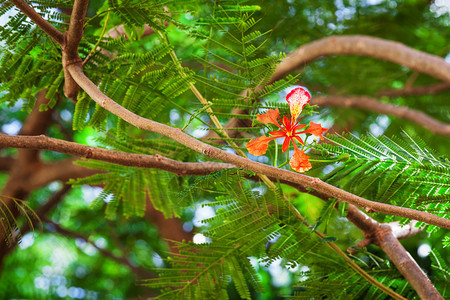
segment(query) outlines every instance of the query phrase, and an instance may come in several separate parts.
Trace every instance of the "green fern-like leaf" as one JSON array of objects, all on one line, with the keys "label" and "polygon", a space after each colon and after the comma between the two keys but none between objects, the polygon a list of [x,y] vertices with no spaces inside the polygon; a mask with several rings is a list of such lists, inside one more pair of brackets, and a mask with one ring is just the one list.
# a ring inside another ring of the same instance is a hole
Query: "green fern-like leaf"
[{"label": "green fern-like leaf", "polygon": [[[367,136],[359,138],[350,135],[338,136],[327,135],[327,139],[333,144],[320,144],[316,146],[317,150],[336,156],[349,153],[350,159],[337,165],[332,165],[333,169],[327,174],[322,173],[324,165],[316,164],[310,173],[314,176],[320,176],[324,181],[371,200],[409,207],[413,207],[429,211],[439,211],[439,215],[444,217],[448,216],[443,204],[439,199],[449,198],[450,166],[445,158],[436,154],[418,138],[409,136],[405,133],[402,138],[395,138]],[[430,230],[435,228],[430,226]],[[434,201],[435,205],[431,205]]]}]

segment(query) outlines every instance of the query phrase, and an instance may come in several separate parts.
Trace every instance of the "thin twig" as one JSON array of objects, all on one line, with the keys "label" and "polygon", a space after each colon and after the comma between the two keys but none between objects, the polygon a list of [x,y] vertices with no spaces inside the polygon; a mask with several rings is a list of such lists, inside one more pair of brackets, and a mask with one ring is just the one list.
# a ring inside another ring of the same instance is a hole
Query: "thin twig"
[{"label": "thin twig", "polygon": [[26,2],[22,0],[11,0],[11,4],[12,3],[26,15],[40,28],[45,32],[57,43],[61,46],[64,44],[64,34],[62,33],[52,25],[39,14],[30,6]]},{"label": "thin twig", "polygon": [[94,46],[90,52],[82,63],[82,67],[84,67],[89,60],[95,53],[96,52],[99,45],[105,34],[106,30],[110,15],[110,12],[108,12],[101,34],[99,38]]}]

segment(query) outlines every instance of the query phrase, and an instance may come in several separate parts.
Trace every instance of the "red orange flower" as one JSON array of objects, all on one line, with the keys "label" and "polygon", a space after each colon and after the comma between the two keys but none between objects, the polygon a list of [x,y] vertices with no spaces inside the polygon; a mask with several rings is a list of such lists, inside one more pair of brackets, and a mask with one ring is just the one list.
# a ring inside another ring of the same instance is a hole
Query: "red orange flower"
[{"label": "red orange flower", "polygon": [[[279,138],[284,138],[281,151],[286,152],[290,146],[291,140],[294,147],[294,154],[290,160],[290,164],[293,169],[299,172],[304,172],[310,169],[311,165],[306,154],[297,146],[296,141],[304,146],[304,142],[299,135],[309,133],[322,138],[322,135],[327,129],[316,123],[312,122],[308,125],[299,125],[300,120],[296,120],[302,111],[304,106],[310,101],[311,97],[310,93],[305,89],[301,87],[297,87],[290,92],[286,98],[290,108],[291,118],[286,117],[280,118],[278,109],[270,110],[263,114],[257,115],[257,120],[264,124],[273,124],[280,129],[269,133],[270,137],[264,136],[252,140],[246,144],[248,151],[252,154],[257,156],[262,155],[266,152],[270,141]],[[308,129],[302,131],[306,126]]]}]

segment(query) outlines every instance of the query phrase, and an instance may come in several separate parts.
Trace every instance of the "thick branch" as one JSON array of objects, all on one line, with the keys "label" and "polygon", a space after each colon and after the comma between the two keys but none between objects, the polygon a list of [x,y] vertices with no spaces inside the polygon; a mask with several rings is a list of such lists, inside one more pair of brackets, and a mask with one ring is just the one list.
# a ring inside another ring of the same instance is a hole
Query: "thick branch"
[{"label": "thick branch", "polygon": [[422,232],[422,229],[414,226],[417,224],[417,221],[413,220],[407,224],[402,225],[399,221],[387,223],[384,224],[388,225],[391,229],[393,236],[398,239],[405,239],[409,237],[413,236]]},{"label": "thick branch", "polygon": [[[360,35],[348,36],[333,36],[318,40],[301,46],[296,50],[288,55],[277,67],[268,84],[270,84],[284,77],[288,74],[303,67],[308,63],[323,56],[340,55],[360,55],[372,57],[393,62],[402,65],[419,72],[424,73],[444,81],[448,84],[450,83],[450,64],[446,62],[443,58],[416,50],[400,43],[373,37]],[[224,127],[229,128],[248,126],[250,121],[236,118],[229,120]],[[228,134],[232,137],[239,135],[239,131],[227,130]],[[245,110],[238,109],[234,109],[233,114],[245,114]],[[210,132],[207,137],[218,137],[214,132]]]},{"label": "thick branch", "polygon": [[434,84],[425,86],[409,86],[402,89],[392,89],[382,90],[378,92],[378,96],[396,97],[401,96],[415,96],[435,94],[445,91],[450,89],[450,83],[444,82]]},{"label": "thick branch", "polygon": [[[160,155],[145,155],[129,153],[88,146],[44,136],[12,136],[0,134],[0,147],[7,147],[48,150],[86,158],[99,160],[122,165],[134,167],[153,168],[159,169],[174,173],[181,176],[186,175],[205,175],[217,170],[234,167],[232,165],[223,163],[207,162],[200,163],[180,162],[170,159]],[[55,164],[55,168],[59,168],[62,165]],[[55,176],[55,180],[59,177]]]},{"label": "thick branch", "polygon": [[348,219],[363,231],[365,238],[380,246],[389,258],[396,266],[399,271],[416,291],[421,299],[443,299],[432,283],[406,250],[394,235],[390,226],[386,224],[380,224],[362,212],[352,205],[349,205],[348,212],[349,212]]},{"label": "thick branch", "polygon": [[11,0],[11,2],[27,16],[40,28],[50,36],[57,43],[62,46],[64,42],[64,35],[57,29],[47,21],[23,0]]},{"label": "thick branch", "polygon": [[198,152],[210,157],[226,162],[230,163],[238,167],[252,171],[258,174],[263,174],[270,177],[274,177],[303,185],[305,187],[310,187],[342,201],[350,203],[363,208],[387,214],[401,216],[421,221],[448,229],[450,229],[450,220],[433,215],[429,213],[406,208],[398,207],[386,204],[370,201],[342,190],[326,183],[317,178],[314,178],[289,171],[283,170],[259,163],[250,160],[216,148],[200,141],[184,133],[180,130],[139,116],[124,108],[102,93],[94,83],[87,78],[80,67],[76,65],[71,65],[68,68],[72,76],[77,82],[94,101],[104,108],[125,121],[139,128],[160,134],[168,137]]},{"label": "thick branch", "polygon": [[383,39],[368,36],[358,35],[352,36],[333,36],[321,39],[304,45],[300,47],[295,51],[287,56],[278,66],[271,80],[272,82],[301,67],[307,63],[322,56],[339,55],[363,55],[389,61],[429,75],[450,83],[450,64],[446,62],[443,58],[416,50],[400,43]]},{"label": "thick branch", "polygon": [[0,157],[0,171],[10,171],[12,167],[15,163],[16,162],[14,158],[10,157]]},{"label": "thick branch", "polygon": [[66,182],[70,179],[80,178],[90,176],[101,172],[101,171],[92,169],[78,165],[74,164],[76,159],[71,158],[51,163],[44,163],[34,172],[26,179],[27,188],[31,191],[38,188],[44,187],[54,181]]},{"label": "thick branch", "polygon": [[312,99],[310,103],[321,106],[331,106],[355,108],[365,109],[370,111],[394,116],[416,123],[428,129],[434,133],[450,137],[450,124],[444,123],[432,118],[423,112],[409,108],[379,101],[370,97],[364,96],[346,96],[330,95],[328,96],[317,96]]},{"label": "thick branch", "polygon": [[65,81],[64,86],[64,93],[66,97],[75,102],[76,102],[78,93],[80,88],[67,70],[67,66],[73,64],[81,64],[81,59],[78,53],[78,46],[83,36],[84,30],[83,26],[84,26],[85,17],[89,0],[75,0],[72,12],[68,31],[66,33],[66,42],[63,48],[63,54],[62,59],[64,70]]},{"label": "thick branch", "polygon": [[78,47],[81,40],[83,36],[84,30],[83,28],[84,26],[85,17],[89,1],[87,0],[75,0],[72,12],[68,31],[67,32],[67,41],[65,46],[67,52],[71,54],[74,58],[78,57]]},{"label": "thick branch", "polygon": [[[198,152],[248,170],[261,174],[299,184],[305,187],[311,187],[328,195],[363,208],[382,213],[406,217],[445,228],[450,229],[450,221],[428,213],[406,208],[370,201],[337,188],[323,182],[319,179],[272,167],[246,159],[205,144],[175,128],[143,118],[123,108],[101,92],[82,72],[80,67],[74,65],[69,68],[75,80],[84,88],[87,93],[103,107],[139,128],[165,135]],[[76,155],[71,149],[75,144],[56,140],[45,137],[28,137],[28,138],[0,135],[0,146],[25,147],[53,150]],[[165,163],[168,169],[176,162],[168,159],[163,162],[159,156],[149,156],[126,153],[119,159],[126,165],[132,163],[142,167],[141,161],[146,159],[151,163]],[[92,158],[96,148],[85,146],[83,157]],[[102,156],[111,159],[116,159],[111,156],[112,152],[107,153],[105,148],[98,152],[97,159]],[[133,158],[128,160],[124,158],[128,156]],[[52,141],[48,145],[45,141]],[[139,161],[134,160],[138,157]]]},{"label": "thick branch", "polygon": [[[52,123],[52,119],[53,109],[48,109],[44,111],[40,111],[40,106],[48,103],[50,100],[45,97],[47,89],[44,89],[36,94],[36,102],[31,113],[28,116],[24,122],[20,131],[19,130],[19,135],[39,135],[45,133]],[[38,152],[33,150],[23,150],[19,151],[17,161],[20,165],[18,168],[22,172],[30,168],[30,165],[39,162]]]}]

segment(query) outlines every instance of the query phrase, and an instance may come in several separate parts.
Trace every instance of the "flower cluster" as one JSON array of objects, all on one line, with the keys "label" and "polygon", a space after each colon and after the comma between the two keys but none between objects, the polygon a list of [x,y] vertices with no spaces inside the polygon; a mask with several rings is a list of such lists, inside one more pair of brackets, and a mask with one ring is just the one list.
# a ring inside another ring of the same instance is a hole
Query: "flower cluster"
[{"label": "flower cluster", "polygon": [[312,167],[308,157],[303,150],[300,150],[296,143],[297,142],[301,144],[304,149],[304,142],[299,134],[311,134],[322,139],[322,135],[328,128],[322,128],[321,124],[310,122],[309,125],[301,125],[298,123],[302,120],[297,120],[305,105],[310,102],[311,96],[307,90],[301,87],[297,87],[290,92],[286,97],[290,110],[291,117],[284,116],[281,118],[279,114],[278,108],[274,110],[269,110],[263,114],[257,115],[257,120],[264,124],[273,124],[280,129],[269,133],[270,136],[262,136],[247,143],[246,146],[250,153],[257,156],[262,155],[266,153],[269,141],[279,138],[284,138],[281,151],[285,152],[288,150],[291,140],[294,147],[294,154],[290,160],[289,164],[296,172],[304,172],[308,170]]}]

